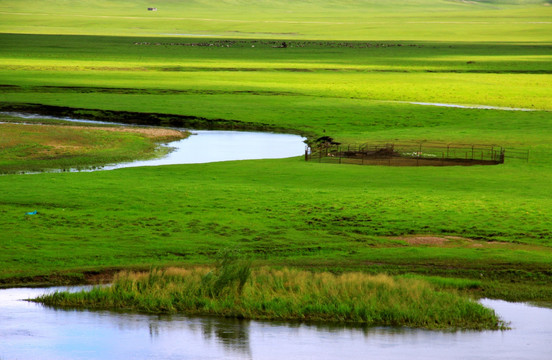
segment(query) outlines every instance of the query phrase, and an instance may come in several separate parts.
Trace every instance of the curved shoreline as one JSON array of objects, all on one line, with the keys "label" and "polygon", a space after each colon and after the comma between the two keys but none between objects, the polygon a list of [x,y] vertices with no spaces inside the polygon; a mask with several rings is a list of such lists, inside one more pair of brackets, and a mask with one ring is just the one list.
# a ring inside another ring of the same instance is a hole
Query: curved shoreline
[{"label": "curved shoreline", "polygon": [[210,119],[202,117],[186,115],[157,113],[149,113],[95,109],[76,108],[29,103],[0,103],[0,112],[27,113],[57,118],[84,119],[103,122],[112,124],[139,125],[170,127],[201,130],[225,130],[248,131],[257,131],[292,134],[297,134],[303,136],[310,135],[296,129],[285,128],[263,123],[257,123],[226,119]]},{"label": "curved shoreline", "polygon": [[[153,141],[158,143],[163,151],[163,155],[145,160],[137,159],[106,163],[101,161],[94,165],[74,166],[67,168],[45,168],[39,171],[17,171],[16,174],[29,174],[109,170],[130,167],[171,165],[203,163],[225,161],[286,158],[303,155],[304,149],[304,143],[306,139],[298,135],[276,133],[218,130],[193,130],[192,137],[186,136],[175,141],[167,136],[154,138]],[[144,136],[151,138],[153,133],[159,130],[162,134],[174,131],[186,131],[189,135],[191,130],[152,125],[145,128],[133,127],[134,124],[114,123],[96,120],[74,119],[70,117],[60,117],[14,112],[0,112],[5,115],[30,119],[39,119],[44,118],[66,122],[87,123],[101,125],[119,125],[134,133],[145,133]],[[111,126],[104,128],[93,126],[70,126],[71,128],[114,130]],[[60,125],[38,123],[34,126],[58,126]]]}]

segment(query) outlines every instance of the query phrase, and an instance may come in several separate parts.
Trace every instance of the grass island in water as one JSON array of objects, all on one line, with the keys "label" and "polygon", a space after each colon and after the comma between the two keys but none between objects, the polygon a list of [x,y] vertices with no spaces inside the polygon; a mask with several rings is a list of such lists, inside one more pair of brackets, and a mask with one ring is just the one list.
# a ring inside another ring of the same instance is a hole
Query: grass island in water
[{"label": "grass island in water", "polygon": [[290,321],[321,321],[360,324],[375,326],[403,326],[436,329],[450,328],[459,329],[504,329],[505,325],[499,320],[493,311],[472,300],[450,292],[438,291],[426,280],[407,278],[394,278],[383,274],[371,275],[355,272],[336,275],[329,273],[315,273],[286,268],[281,269],[259,268],[251,271],[248,265],[229,266],[215,269],[204,268],[153,270],[149,272],[123,272],[117,275],[113,284],[75,293],[58,292],[40,297],[36,301],[53,306],[119,310],[152,313],[172,313],[179,312],[191,315],[211,315],[247,319]]}]

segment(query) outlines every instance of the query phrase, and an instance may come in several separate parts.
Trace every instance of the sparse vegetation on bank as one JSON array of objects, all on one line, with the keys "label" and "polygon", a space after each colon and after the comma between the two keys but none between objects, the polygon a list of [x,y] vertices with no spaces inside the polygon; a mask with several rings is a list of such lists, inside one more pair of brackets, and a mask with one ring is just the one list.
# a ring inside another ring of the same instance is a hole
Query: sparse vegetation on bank
[{"label": "sparse vegetation on bank", "polygon": [[[5,174],[23,172],[38,172],[51,170],[66,171],[74,169],[87,169],[115,163],[155,157],[164,155],[169,149],[159,147],[160,143],[178,140],[186,137],[188,133],[180,131],[167,129],[87,126],[21,124],[8,122],[0,124],[0,174]],[[5,116],[0,115],[0,123]]]}]

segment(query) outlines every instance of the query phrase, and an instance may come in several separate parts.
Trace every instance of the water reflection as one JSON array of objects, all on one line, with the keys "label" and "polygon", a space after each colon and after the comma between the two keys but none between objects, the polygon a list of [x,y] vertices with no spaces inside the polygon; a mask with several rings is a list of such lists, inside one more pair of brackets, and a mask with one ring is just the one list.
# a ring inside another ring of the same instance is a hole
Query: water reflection
[{"label": "water reflection", "polygon": [[220,319],[208,318],[203,320],[200,325],[202,334],[206,340],[211,340],[213,339],[218,343],[223,346],[226,351],[237,352],[251,357],[251,351],[249,338],[250,328],[250,322],[248,321],[236,319]]},{"label": "water reflection", "polygon": [[552,336],[552,310],[523,304],[492,300],[483,300],[484,305],[494,308],[501,317],[512,322],[513,331],[458,331],[454,332],[432,331],[403,328],[337,326],[329,324],[314,324],[250,321],[209,317],[187,317],[180,315],[148,315],[102,311],[64,310],[47,308],[37,304],[17,300],[39,296],[45,289],[0,289],[0,359],[257,359],[380,359],[491,359],[552,359],[552,348],[549,343]]}]

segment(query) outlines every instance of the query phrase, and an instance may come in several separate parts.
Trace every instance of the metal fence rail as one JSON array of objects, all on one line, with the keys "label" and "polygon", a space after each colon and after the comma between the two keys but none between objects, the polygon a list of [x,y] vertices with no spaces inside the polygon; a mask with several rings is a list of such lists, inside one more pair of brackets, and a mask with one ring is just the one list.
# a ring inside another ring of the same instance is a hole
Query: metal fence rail
[{"label": "metal fence rail", "polygon": [[527,149],[516,149],[510,148],[506,150],[505,151],[505,158],[512,159],[517,159],[524,160],[527,162],[529,161],[529,157],[530,151]]},{"label": "metal fence rail", "polygon": [[376,144],[350,144],[346,145],[327,142],[321,142],[307,147],[305,153],[305,161],[311,161],[341,163],[370,164],[402,166],[435,166],[484,164],[489,165],[504,163],[505,158],[512,158],[529,161],[529,150],[505,149],[501,146],[481,144],[458,144],[430,142],[411,142]]}]

